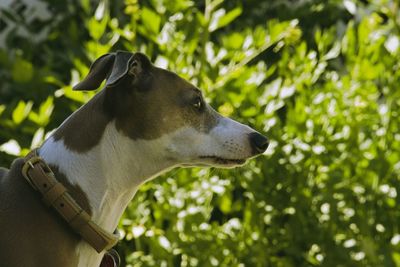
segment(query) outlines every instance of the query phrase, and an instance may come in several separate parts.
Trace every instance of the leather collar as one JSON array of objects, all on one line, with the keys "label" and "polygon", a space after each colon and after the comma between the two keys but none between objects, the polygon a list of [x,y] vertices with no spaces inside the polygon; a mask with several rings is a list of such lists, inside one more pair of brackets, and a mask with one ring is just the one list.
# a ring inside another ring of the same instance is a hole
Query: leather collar
[{"label": "leather collar", "polygon": [[69,225],[74,231],[78,234],[99,253],[105,250],[111,249],[118,241],[120,235],[108,232],[92,221],[90,216],[72,197],[68,192],[64,185],[59,182],[50,168],[42,158],[38,156],[36,148],[26,156],[24,165],[22,169],[22,173],[26,180],[34,190],[38,191],[42,195],[42,199],[47,206],[53,208]]}]

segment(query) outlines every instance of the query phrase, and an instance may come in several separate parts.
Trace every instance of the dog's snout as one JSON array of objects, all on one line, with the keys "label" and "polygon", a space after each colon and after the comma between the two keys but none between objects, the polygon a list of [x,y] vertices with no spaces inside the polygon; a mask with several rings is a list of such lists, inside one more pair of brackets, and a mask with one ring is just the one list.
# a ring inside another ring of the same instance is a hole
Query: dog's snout
[{"label": "dog's snout", "polygon": [[258,154],[263,153],[267,149],[269,144],[268,139],[264,136],[256,132],[249,134],[250,143],[252,147],[253,151],[254,154]]}]

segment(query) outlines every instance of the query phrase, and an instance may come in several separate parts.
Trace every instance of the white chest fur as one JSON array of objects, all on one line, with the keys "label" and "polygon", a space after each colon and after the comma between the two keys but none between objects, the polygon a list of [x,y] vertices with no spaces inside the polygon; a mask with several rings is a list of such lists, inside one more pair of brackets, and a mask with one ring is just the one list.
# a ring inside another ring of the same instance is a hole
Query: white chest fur
[{"label": "white chest fur", "polygon": [[[135,141],[118,133],[112,121],[106,128],[99,143],[90,150],[84,153],[75,152],[66,147],[62,139],[56,141],[53,137],[49,138],[40,149],[39,154],[48,164],[55,165],[67,178],[72,185],[79,186],[87,196],[92,213],[92,220],[109,232],[113,232],[117,226],[119,219],[126,207],[133,197],[139,185],[145,181],[155,176],[160,172],[171,167],[169,163],[162,161],[157,153],[151,154],[157,150],[152,148],[158,147],[159,139],[148,141],[139,140]],[[82,241],[75,250],[79,258],[79,267],[99,266],[103,255],[98,253],[86,243]]]}]

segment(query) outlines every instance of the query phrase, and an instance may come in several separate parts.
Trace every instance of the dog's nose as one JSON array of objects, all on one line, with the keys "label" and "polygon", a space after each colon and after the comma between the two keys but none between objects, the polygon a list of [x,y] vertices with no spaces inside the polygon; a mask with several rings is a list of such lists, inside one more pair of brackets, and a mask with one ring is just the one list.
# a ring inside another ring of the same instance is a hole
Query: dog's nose
[{"label": "dog's nose", "polygon": [[264,136],[256,132],[249,134],[250,141],[253,151],[254,154],[258,154],[263,153],[267,149],[269,144],[268,139]]}]

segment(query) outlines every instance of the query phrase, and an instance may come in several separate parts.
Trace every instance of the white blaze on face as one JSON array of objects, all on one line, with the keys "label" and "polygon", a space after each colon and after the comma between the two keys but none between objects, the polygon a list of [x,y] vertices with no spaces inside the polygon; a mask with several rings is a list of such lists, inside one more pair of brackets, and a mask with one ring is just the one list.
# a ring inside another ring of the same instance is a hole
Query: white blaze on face
[{"label": "white blaze on face", "polygon": [[[221,118],[216,126],[209,133],[200,132],[192,127],[184,127],[170,134],[168,142],[167,150],[180,164],[203,165],[213,165],[211,159],[244,160],[252,156],[252,149],[249,140],[249,134],[255,131],[249,127],[228,118]],[[218,165],[222,164],[214,164]]]},{"label": "white blaze on face", "polygon": [[237,159],[247,158],[252,156],[252,149],[249,140],[249,134],[255,131],[250,127],[228,118],[222,118],[215,128],[210,132],[210,136],[215,139],[218,140],[222,147],[222,149],[220,150],[223,157]]}]

